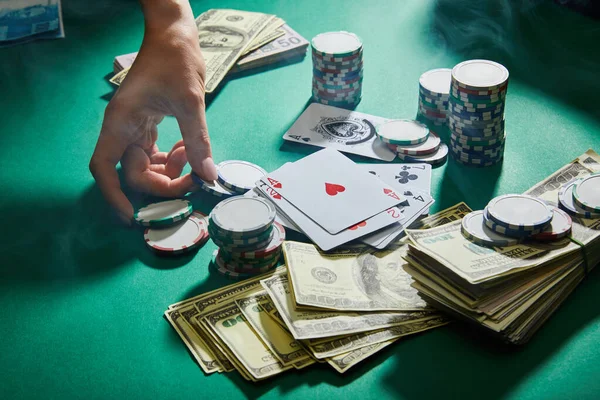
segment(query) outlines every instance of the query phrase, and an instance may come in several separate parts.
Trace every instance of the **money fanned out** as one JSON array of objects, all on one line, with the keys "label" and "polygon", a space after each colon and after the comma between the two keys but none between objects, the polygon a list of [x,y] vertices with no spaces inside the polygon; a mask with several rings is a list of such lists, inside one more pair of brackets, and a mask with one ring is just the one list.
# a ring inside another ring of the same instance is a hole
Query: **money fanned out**
[{"label": "money fanned out", "polygon": [[[409,264],[404,267],[415,281],[412,285],[429,304],[486,328],[506,341],[517,344],[526,343],[577,286],[590,269],[600,262],[600,221],[572,216],[573,224],[571,237],[551,243],[525,242],[514,246],[489,248],[480,246],[466,239],[460,232],[461,221],[457,221],[424,230],[408,230],[409,249],[405,256]],[[528,190],[526,194],[540,198],[554,206],[558,206],[558,194],[561,187],[573,179],[600,171],[600,156],[591,150],[587,152]]]},{"label": "money fanned out", "polygon": [[[171,305],[164,315],[175,330],[205,373],[237,371],[247,380],[254,381],[265,379],[292,369],[301,369],[317,363],[325,363],[338,372],[343,373],[403,337],[445,325],[450,320],[425,304],[411,285],[414,280],[402,269],[406,264],[402,257],[406,252],[408,245],[399,241],[391,251],[369,252],[362,246],[352,247],[343,252],[327,254],[319,252],[314,245],[286,241],[284,249],[287,265],[263,275],[227,286]],[[462,203],[423,219],[420,226],[427,228],[461,218],[472,210]],[[307,266],[316,268],[317,285],[300,270]],[[313,300],[300,305],[297,299],[306,297]]]},{"label": "money fanned out", "polygon": [[[273,15],[226,9],[211,9],[199,16],[196,20],[201,50],[205,60],[206,68],[206,93],[212,93],[228,72],[239,72],[275,63],[281,61],[287,61],[304,57],[308,45],[308,41],[286,25],[284,20]],[[115,56],[113,67],[115,74],[109,81],[114,84],[119,86],[125,78],[138,52]]]}]

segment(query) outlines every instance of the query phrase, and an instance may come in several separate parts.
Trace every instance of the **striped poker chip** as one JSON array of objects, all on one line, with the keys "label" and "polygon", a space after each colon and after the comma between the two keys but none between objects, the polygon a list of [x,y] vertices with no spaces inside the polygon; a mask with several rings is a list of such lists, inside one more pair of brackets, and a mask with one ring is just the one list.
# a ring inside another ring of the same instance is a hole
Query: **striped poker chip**
[{"label": "striped poker chip", "polygon": [[553,217],[550,223],[538,234],[532,235],[531,239],[542,241],[548,241],[557,240],[566,237],[571,232],[572,224],[572,219],[567,213],[555,207],[552,209]]},{"label": "striped poker chip", "polygon": [[232,237],[225,235],[221,234],[214,229],[214,224],[209,223],[208,231],[212,239],[217,238],[219,242],[231,247],[235,246],[242,247],[254,245],[261,243],[267,242],[270,240],[272,233],[272,225],[269,226],[268,229],[253,236],[241,237]]},{"label": "striped poker chip", "polygon": [[212,182],[206,181],[202,179],[196,174],[193,171],[191,175],[193,182],[199,185],[202,190],[207,192],[214,196],[222,198],[229,198],[238,194],[224,187],[216,180]]},{"label": "striped poker chip", "polygon": [[232,256],[229,252],[222,248],[219,249],[219,254],[222,259],[226,262],[239,266],[240,265],[254,265],[258,267],[263,266],[271,262],[275,258],[279,258],[281,254],[281,246],[278,250],[273,253],[261,258],[240,258]]},{"label": "striped poker chip", "polygon": [[450,140],[450,144],[453,149],[458,150],[465,153],[472,154],[478,154],[489,155],[497,152],[505,147],[505,141],[501,141],[492,145],[487,146],[471,145],[464,144],[455,140],[451,138]]},{"label": "striped poker chip", "polygon": [[564,209],[569,212],[573,214],[577,214],[577,210],[575,207],[573,197],[573,186],[582,178],[575,178],[562,186],[559,190],[558,195],[559,205]]},{"label": "striped poker chip", "polygon": [[465,119],[459,116],[456,116],[454,113],[450,112],[448,114],[448,119],[454,123],[458,127],[478,129],[495,129],[493,128],[503,127],[505,121],[504,116],[505,115],[501,114],[492,119],[484,120],[477,120]]},{"label": "striped poker chip", "polygon": [[458,86],[455,82],[451,82],[451,90],[470,95],[474,95],[481,96],[490,95],[505,94],[507,90],[507,86],[503,86],[502,88],[498,89],[488,90],[490,89],[467,89],[463,87]]},{"label": "striped poker chip", "polygon": [[362,52],[363,45],[361,40],[356,34],[344,31],[340,31],[338,32],[330,32],[322,33],[314,37],[311,41],[311,46],[313,54],[320,55],[326,57],[352,57]]},{"label": "striped poker chip", "polygon": [[408,154],[397,153],[397,157],[401,160],[410,163],[426,163],[435,166],[442,165],[446,161],[448,153],[448,147],[445,143],[441,143],[437,151],[433,153],[425,155],[420,156],[406,155]]},{"label": "striped poker chip", "polygon": [[324,62],[335,63],[341,63],[351,61],[349,62],[362,58],[363,52],[361,47],[358,53],[354,54],[350,56],[343,56],[339,57],[334,55],[324,55],[314,52],[312,54],[313,59],[316,59]]},{"label": "striped poker chip", "polygon": [[473,211],[462,218],[461,231],[464,237],[476,244],[491,247],[506,247],[515,245],[519,243],[519,239],[506,236],[498,233],[488,228],[485,223],[485,219],[483,211]]},{"label": "striped poker chip", "polygon": [[276,214],[274,206],[268,201],[258,197],[254,198],[241,196],[237,196],[222,201],[215,206],[209,215],[211,223],[214,223],[219,230],[234,233],[244,233],[248,235],[263,231],[274,222]]},{"label": "striped poker chip", "polygon": [[241,272],[248,271],[252,272],[263,268],[271,267],[279,261],[281,255],[281,251],[275,253],[271,256],[267,258],[263,259],[252,259],[248,260],[244,259],[227,259],[223,254],[221,249],[217,252],[219,257],[223,263],[230,267],[229,269],[235,269],[236,272]]},{"label": "striped poker chip", "polygon": [[509,77],[509,72],[503,65],[489,60],[476,59],[462,62],[456,65],[452,70],[452,84],[470,90],[499,90],[503,89],[507,86]]},{"label": "striped poker chip", "polygon": [[504,143],[507,135],[506,131],[504,131],[502,136],[488,137],[476,137],[463,135],[452,131],[450,136],[451,140],[461,144],[461,145],[474,146],[491,146],[500,143]]},{"label": "striped poker chip", "polygon": [[502,137],[504,134],[504,128],[498,129],[485,129],[463,128],[457,127],[452,121],[448,120],[448,126],[451,131],[456,134],[459,134],[463,136],[467,136],[473,138],[479,138],[485,140],[489,140],[495,138]]},{"label": "striped poker chip", "polygon": [[414,120],[401,119],[397,120],[390,120],[379,125],[376,130],[379,138],[385,143],[401,145],[414,145],[422,143],[426,141],[429,134],[429,129],[423,124]]},{"label": "striped poker chip", "polygon": [[457,163],[470,167],[490,167],[498,164],[502,162],[503,160],[503,154],[502,156],[495,160],[488,161],[484,162],[476,161],[465,161],[459,158],[453,157],[453,158]]},{"label": "striped poker chip", "polygon": [[[228,278],[233,279],[245,279],[254,277],[260,274],[260,272],[253,273],[247,272],[239,272],[233,271],[225,267],[223,263],[216,254],[215,254],[211,263],[210,264],[213,270],[222,275]],[[275,269],[272,266],[271,269]],[[262,272],[268,272],[268,268],[267,271]]]},{"label": "striped poker chip", "polygon": [[448,96],[451,84],[452,70],[445,68],[440,68],[427,71],[420,76],[419,81],[419,88],[424,92],[436,96]]},{"label": "striped poker chip", "polygon": [[499,234],[515,238],[527,238],[533,235],[538,234],[542,232],[544,228],[541,228],[529,231],[519,230],[510,229],[496,223],[493,220],[489,219],[489,213],[486,208],[486,210],[484,210],[485,224],[487,228]]},{"label": "striped poker chip", "polygon": [[216,167],[218,176],[218,182],[226,188],[236,193],[243,194],[254,187],[256,182],[268,174],[267,172],[259,166],[246,161],[234,160],[230,160],[219,163]]},{"label": "striped poker chip", "polygon": [[229,242],[236,239],[240,239],[242,240],[247,239],[254,238],[262,234],[266,231],[272,230],[272,224],[266,225],[263,228],[248,232],[233,232],[220,229],[209,217],[209,228],[217,237],[222,238],[224,241]]},{"label": "striped poker chip", "polygon": [[467,102],[471,100],[480,101],[487,100],[490,102],[497,102],[505,100],[506,96],[506,92],[500,92],[493,94],[480,95],[476,94],[471,94],[456,90],[455,88],[450,88],[450,95],[454,97]]},{"label": "striped poker chip", "polygon": [[228,250],[227,252],[234,258],[255,259],[260,258],[264,258],[278,251],[283,243],[285,239],[285,230],[283,226],[278,222],[274,222],[273,236],[268,244],[262,248],[254,250],[246,250],[242,251]]},{"label": "striped poker chip", "polygon": [[451,154],[454,159],[458,160],[473,166],[481,165],[485,165],[489,164],[494,165],[499,159],[503,158],[504,154],[503,152],[497,152],[494,156],[490,157],[483,155],[476,155],[458,152],[454,150],[451,150]]},{"label": "striped poker chip", "polygon": [[183,253],[194,249],[204,243],[209,238],[206,217],[199,213],[193,213],[186,220],[164,228],[149,228],[145,230],[144,239],[147,246],[153,250],[162,253],[168,253],[174,255]]},{"label": "striped poker chip", "polygon": [[279,258],[275,258],[271,260],[266,264],[261,266],[251,265],[250,264],[242,266],[232,264],[231,262],[224,261],[220,255],[216,250],[213,254],[216,264],[220,269],[226,270],[230,272],[236,273],[249,274],[259,274],[267,272],[275,267],[279,263]]},{"label": "striped poker chip", "polygon": [[209,234],[212,240],[217,246],[226,251],[231,252],[236,252],[236,253],[248,251],[253,251],[264,248],[269,245],[271,241],[274,234],[272,230],[268,238],[262,241],[250,244],[235,244],[222,241],[219,237],[214,235],[209,228]]},{"label": "striped poker chip", "polygon": [[323,99],[316,97],[313,96],[314,101],[317,102],[321,104],[328,105],[336,107],[345,108],[353,108],[357,106],[360,102],[362,98],[362,96],[347,99],[347,101],[335,101]]},{"label": "striped poker chip", "polygon": [[520,194],[507,194],[492,199],[488,204],[486,208],[490,220],[501,227],[515,231],[525,232],[529,234],[538,233],[552,220],[553,215],[552,211],[545,202],[533,196]]},{"label": "striped poker chip", "polygon": [[442,110],[435,110],[427,109],[426,107],[420,106],[419,108],[419,112],[423,113],[422,114],[440,119],[446,119],[446,113]]},{"label": "striped poker chip", "polygon": [[153,203],[141,208],[134,213],[134,218],[137,223],[143,226],[150,227],[165,227],[178,222],[188,217],[193,212],[193,208],[190,201],[179,199],[171,200]]},{"label": "striped poker chip", "polygon": [[393,152],[409,155],[416,155],[414,156],[427,155],[435,152],[439,149],[441,142],[441,138],[434,133],[430,131],[429,135],[426,141],[420,144],[409,146],[402,146],[391,144],[386,144]]},{"label": "striped poker chip", "polygon": [[573,188],[573,199],[575,204],[581,209],[591,213],[600,213],[600,173],[594,173],[576,182]]}]

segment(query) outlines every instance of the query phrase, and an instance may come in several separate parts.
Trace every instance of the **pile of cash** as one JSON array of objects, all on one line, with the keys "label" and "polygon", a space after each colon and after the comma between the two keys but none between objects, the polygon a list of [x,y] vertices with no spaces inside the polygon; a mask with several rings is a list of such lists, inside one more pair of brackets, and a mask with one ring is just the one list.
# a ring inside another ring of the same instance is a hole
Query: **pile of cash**
[{"label": "pile of cash", "polygon": [[[283,61],[291,62],[304,57],[309,42],[287,25],[284,20],[274,15],[226,9],[211,9],[200,15],[196,20],[201,50],[206,63],[206,93],[212,93],[228,72],[239,72]],[[120,85],[134,61],[137,53],[131,53],[115,57],[113,67],[115,74],[110,81],[116,85]]]},{"label": "pile of cash", "polygon": [[[300,369],[316,363],[325,363],[342,373],[403,337],[447,324],[449,320],[426,304],[411,285],[413,281],[403,268],[406,264],[403,259],[408,246],[400,242],[391,249],[379,252],[367,251],[364,246],[355,246],[327,254],[320,252],[314,245],[288,241],[283,246],[286,265],[264,275],[215,290],[172,305],[166,310],[165,315],[205,373],[237,371],[246,379],[255,381],[270,377],[291,369]],[[421,220],[421,228],[429,228],[461,219],[472,210],[462,203]]]},{"label": "pile of cash", "polygon": [[[483,247],[468,240],[461,233],[461,220],[425,230],[408,230],[409,249],[405,257],[409,264],[405,268],[415,281],[413,285],[428,304],[484,327],[507,342],[518,344],[526,343],[577,286],[591,269],[600,262],[600,219],[589,219],[572,213],[572,235],[562,240],[545,243],[529,241],[506,247]],[[554,207],[558,206],[560,189],[573,180],[600,171],[600,156],[591,150],[587,152],[528,190],[525,194],[539,198]]]},{"label": "pile of cash", "polygon": [[40,39],[49,39],[64,38],[64,30],[62,17],[61,0],[6,0],[0,2],[0,47],[6,47]]}]

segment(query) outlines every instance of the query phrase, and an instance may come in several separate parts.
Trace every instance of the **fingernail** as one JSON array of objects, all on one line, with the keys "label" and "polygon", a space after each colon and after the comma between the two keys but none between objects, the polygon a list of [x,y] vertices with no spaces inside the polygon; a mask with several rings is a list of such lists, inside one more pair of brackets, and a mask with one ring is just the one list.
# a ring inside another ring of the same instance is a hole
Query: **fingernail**
[{"label": "fingernail", "polygon": [[217,179],[217,173],[215,165],[213,160],[212,157],[208,157],[201,162],[201,176],[203,176],[206,180],[213,181]]}]

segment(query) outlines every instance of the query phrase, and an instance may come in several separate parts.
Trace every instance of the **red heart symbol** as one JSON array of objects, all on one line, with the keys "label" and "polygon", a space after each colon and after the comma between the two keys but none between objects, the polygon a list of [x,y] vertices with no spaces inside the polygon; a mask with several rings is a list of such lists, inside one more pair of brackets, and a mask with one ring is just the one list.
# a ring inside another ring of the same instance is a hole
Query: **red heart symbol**
[{"label": "red heart symbol", "polygon": [[339,193],[343,192],[347,189],[343,186],[337,184],[325,183],[326,193],[331,196],[335,196]]},{"label": "red heart symbol", "polygon": [[384,188],[383,192],[387,195],[397,200],[400,200],[399,196],[392,190],[388,188]]},{"label": "red heart symbol", "polygon": [[280,200],[282,198],[281,195],[275,192],[274,193],[272,196],[274,199]]},{"label": "red heart symbol", "polygon": [[348,228],[350,230],[355,230],[359,228],[359,227],[363,227],[367,225],[367,222],[365,221],[363,221],[355,225]]},{"label": "red heart symbol", "polygon": [[280,182],[274,179],[270,178],[268,178],[268,180],[273,187],[276,188],[281,188],[282,186]]}]

